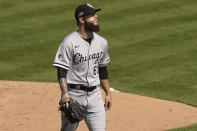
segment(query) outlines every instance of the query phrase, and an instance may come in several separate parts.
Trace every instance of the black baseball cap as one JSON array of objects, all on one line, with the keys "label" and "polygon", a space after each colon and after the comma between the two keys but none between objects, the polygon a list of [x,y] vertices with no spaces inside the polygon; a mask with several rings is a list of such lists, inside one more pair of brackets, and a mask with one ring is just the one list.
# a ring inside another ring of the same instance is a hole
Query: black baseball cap
[{"label": "black baseball cap", "polygon": [[95,9],[91,4],[87,3],[86,4],[82,4],[77,7],[75,11],[75,18],[77,19],[82,16],[88,15],[92,13],[95,13],[101,10],[99,7],[99,9]]}]

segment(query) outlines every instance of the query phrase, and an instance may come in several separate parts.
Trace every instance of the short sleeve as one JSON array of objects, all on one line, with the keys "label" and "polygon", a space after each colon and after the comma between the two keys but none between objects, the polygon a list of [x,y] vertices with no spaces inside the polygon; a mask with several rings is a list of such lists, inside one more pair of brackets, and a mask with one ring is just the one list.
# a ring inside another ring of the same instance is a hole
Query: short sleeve
[{"label": "short sleeve", "polygon": [[104,47],[103,57],[101,59],[99,63],[99,67],[103,67],[107,65],[110,61],[110,58],[108,52],[108,45],[106,40],[105,49]]},{"label": "short sleeve", "polygon": [[65,39],[61,44],[57,51],[53,65],[53,66],[58,67],[60,67],[68,70],[70,66],[72,58],[71,50],[71,46],[68,44],[72,44],[67,41]]}]

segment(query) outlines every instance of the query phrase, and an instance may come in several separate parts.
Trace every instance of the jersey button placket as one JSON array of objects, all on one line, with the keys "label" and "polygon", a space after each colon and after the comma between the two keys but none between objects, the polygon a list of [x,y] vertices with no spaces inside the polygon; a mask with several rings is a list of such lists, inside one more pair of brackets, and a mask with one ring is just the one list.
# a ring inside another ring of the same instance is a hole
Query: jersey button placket
[{"label": "jersey button placket", "polygon": [[[88,63],[87,76],[87,83],[88,85],[86,86],[90,86],[89,77],[90,79],[90,62],[88,57]],[[90,46],[88,42],[88,56],[89,58],[90,50]]]}]

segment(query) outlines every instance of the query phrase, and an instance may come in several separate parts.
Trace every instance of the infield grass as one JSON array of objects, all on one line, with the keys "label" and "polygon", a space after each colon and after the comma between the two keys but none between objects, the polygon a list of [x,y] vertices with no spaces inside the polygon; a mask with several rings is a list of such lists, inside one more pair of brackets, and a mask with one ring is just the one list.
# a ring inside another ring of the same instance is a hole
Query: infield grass
[{"label": "infield grass", "polygon": [[167,130],[170,131],[196,131],[197,129],[197,124],[193,125],[192,125],[188,127],[186,127],[175,129]]},{"label": "infield grass", "polygon": [[[111,57],[111,61],[108,67],[111,87],[121,91],[126,92],[176,101],[185,103],[190,105],[197,106],[197,28],[197,0],[191,0],[126,0],[122,1],[116,0],[107,1],[101,0],[90,1],[86,0],[85,2],[90,2],[98,8],[100,7],[104,10],[98,13],[101,26],[101,31],[99,34],[106,38],[109,44],[109,53]],[[56,69],[52,67],[53,60],[58,47],[65,36],[77,29],[74,17],[74,10],[81,1],[43,0],[1,0],[0,5],[0,80],[6,80],[29,81],[42,81],[57,82]],[[197,129],[195,126],[190,129]]]}]

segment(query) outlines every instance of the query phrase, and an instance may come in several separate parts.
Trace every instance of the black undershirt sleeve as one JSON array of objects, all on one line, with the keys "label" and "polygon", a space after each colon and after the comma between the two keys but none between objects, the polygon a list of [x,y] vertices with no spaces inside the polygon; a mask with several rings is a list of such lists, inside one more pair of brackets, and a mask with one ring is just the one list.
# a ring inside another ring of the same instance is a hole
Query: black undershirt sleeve
[{"label": "black undershirt sleeve", "polygon": [[61,78],[66,78],[67,74],[67,70],[63,68],[59,67],[57,69],[58,79]]},{"label": "black undershirt sleeve", "polygon": [[107,66],[103,66],[105,67],[99,67],[99,77],[101,80],[104,79],[108,79],[108,75]]}]

